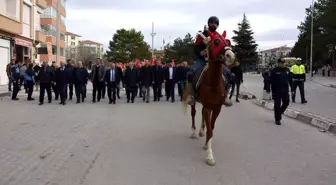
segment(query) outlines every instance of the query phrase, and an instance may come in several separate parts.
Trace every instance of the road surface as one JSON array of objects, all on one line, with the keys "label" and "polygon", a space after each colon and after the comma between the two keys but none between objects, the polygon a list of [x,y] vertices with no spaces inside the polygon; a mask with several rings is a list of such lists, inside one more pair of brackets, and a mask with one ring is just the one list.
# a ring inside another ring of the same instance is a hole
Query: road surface
[{"label": "road surface", "polygon": [[[203,149],[204,139],[194,140],[189,139],[190,129],[189,113],[184,115],[182,105],[178,102],[152,102],[148,104],[139,101],[134,104],[119,103],[115,105],[108,105],[106,101],[94,104],[90,102],[78,105],[71,102],[64,106],[55,103],[38,106],[36,102],[28,102],[24,100],[15,102],[5,99],[0,102],[0,185],[165,185],[278,185],[333,185],[336,181],[336,140],[335,136],[319,132],[314,128],[285,117],[282,126],[276,126],[273,121],[271,112],[258,107],[248,101],[244,101],[229,108],[224,108],[216,125],[213,145],[214,153],[217,163],[215,167],[207,166],[205,162],[206,153]],[[197,122],[201,119],[198,113]]]},{"label": "road surface", "polygon": [[[308,102],[307,104],[301,104],[299,89],[297,89],[296,96],[296,103],[291,103],[290,106],[295,109],[301,111],[310,112],[331,118],[336,119],[336,89],[334,88],[326,87],[318,83],[310,81],[306,81],[305,86],[306,98]],[[254,94],[258,97],[261,97],[263,88],[263,80],[261,75],[257,75],[251,74],[253,75],[245,74],[244,79],[243,89],[246,90],[246,89]]]}]

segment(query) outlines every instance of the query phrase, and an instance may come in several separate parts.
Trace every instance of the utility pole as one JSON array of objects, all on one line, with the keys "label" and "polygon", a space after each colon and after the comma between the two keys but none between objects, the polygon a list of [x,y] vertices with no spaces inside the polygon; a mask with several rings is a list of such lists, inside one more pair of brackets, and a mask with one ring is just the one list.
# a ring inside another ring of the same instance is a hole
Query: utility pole
[{"label": "utility pole", "polygon": [[56,1],[57,6],[56,4],[57,9],[56,7],[57,12],[56,25],[56,63],[60,62],[59,61],[59,57],[57,56],[61,53],[57,50],[59,50],[59,33],[60,35],[59,30],[59,17],[60,19],[59,5],[60,1]]},{"label": "utility pole", "polygon": [[313,25],[314,19],[313,21],[314,17],[314,0],[312,0],[311,9],[311,28],[310,43],[310,71],[309,69],[310,76],[311,81],[313,77],[312,71],[313,61]]},{"label": "utility pole", "polygon": [[154,58],[154,38],[156,34],[154,31],[154,22],[152,22],[152,31],[151,35],[152,39],[152,58]]}]

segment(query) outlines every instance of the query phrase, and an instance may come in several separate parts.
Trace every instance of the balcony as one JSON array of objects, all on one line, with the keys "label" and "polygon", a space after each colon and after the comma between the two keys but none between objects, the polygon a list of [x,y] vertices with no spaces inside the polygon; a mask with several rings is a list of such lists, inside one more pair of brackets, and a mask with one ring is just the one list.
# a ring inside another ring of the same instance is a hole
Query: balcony
[{"label": "balcony", "polygon": [[1,14],[0,15],[0,30],[2,30],[10,33],[19,35],[22,34],[22,24],[20,22],[16,21],[11,18],[5,16]]},{"label": "balcony", "polygon": [[47,7],[47,1],[45,0],[36,0],[36,5],[42,8],[42,9],[46,9]]},{"label": "balcony", "polygon": [[46,42],[46,36],[42,31],[38,30],[36,30],[36,39],[35,37],[36,41],[38,41],[44,43]]}]

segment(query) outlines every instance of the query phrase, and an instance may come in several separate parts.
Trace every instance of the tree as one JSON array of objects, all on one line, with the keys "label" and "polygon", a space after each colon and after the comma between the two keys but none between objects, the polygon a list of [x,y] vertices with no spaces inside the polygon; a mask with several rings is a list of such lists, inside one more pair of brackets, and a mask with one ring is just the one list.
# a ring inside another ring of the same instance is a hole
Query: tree
[{"label": "tree", "polygon": [[257,46],[258,46],[255,41],[253,36],[254,32],[252,30],[249,22],[244,12],[242,21],[238,23],[238,30],[234,30],[233,33],[234,31],[235,36],[232,37],[232,40],[236,43],[233,47],[233,49],[236,54],[236,56],[238,60],[242,65],[243,66],[247,67],[257,63],[258,59]]},{"label": "tree", "polygon": [[165,47],[165,58],[173,59],[177,61],[179,63],[185,61],[186,61],[190,62],[195,60],[196,59],[194,51],[194,44],[195,40],[194,39],[189,32],[188,32],[182,40],[180,37],[174,40],[173,45],[167,44]]},{"label": "tree", "polygon": [[125,29],[118,29],[109,43],[108,51],[107,49],[106,53],[106,57],[109,59],[122,62],[126,62],[130,60],[141,59],[139,60],[151,58],[150,46],[144,41],[144,37],[141,31],[137,31],[134,29],[127,30]]},{"label": "tree", "polygon": [[299,24],[298,28],[299,32],[298,39],[293,48],[289,56],[295,57],[299,57],[303,59],[308,65],[310,58],[311,32],[312,12],[313,14],[313,52],[313,66],[317,67],[322,65],[326,63],[330,63],[333,59],[335,52],[336,34],[336,22],[333,20],[336,15],[336,1],[332,0],[320,0],[314,3],[313,7],[306,8],[306,16],[304,21]]},{"label": "tree", "polygon": [[85,66],[90,66],[90,63],[96,59],[98,57],[97,52],[94,48],[82,45],[80,45],[75,48],[75,60],[78,61],[82,61]]}]

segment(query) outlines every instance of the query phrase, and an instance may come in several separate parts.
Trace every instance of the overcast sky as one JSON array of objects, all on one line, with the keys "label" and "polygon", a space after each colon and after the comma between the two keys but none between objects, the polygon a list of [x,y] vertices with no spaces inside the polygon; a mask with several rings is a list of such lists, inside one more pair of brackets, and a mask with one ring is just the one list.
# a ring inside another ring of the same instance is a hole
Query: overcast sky
[{"label": "overcast sky", "polygon": [[298,32],[297,27],[305,16],[305,8],[309,6],[311,2],[310,0],[218,0],[94,0],[67,0],[67,31],[81,35],[83,40],[91,40],[103,43],[106,48],[116,30],[122,28],[134,28],[142,31],[145,37],[145,41],[151,45],[152,22],[154,22],[154,28],[156,35],[154,39],[154,47],[160,50],[163,46],[163,39],[167,42],[171,42],[178,37],[183,37],[188,32],[195,36],[198,30],[202,30],[206,22],[208,17],[214,15],[219,17],[220,21],[219,32],[227,30],[229,39],[233,36],[232,30],[237,29],[237,24],[242,18],[243,13],[245,12],[255,34],[254,36],[261,50],[284,45],[292,46],[297,38]]}]

